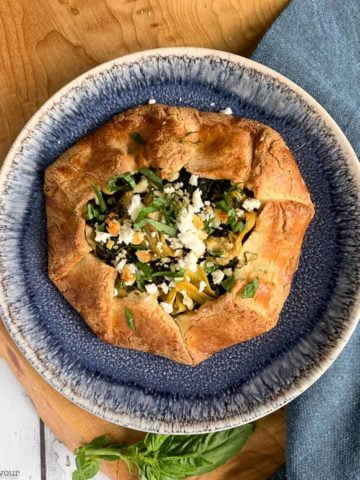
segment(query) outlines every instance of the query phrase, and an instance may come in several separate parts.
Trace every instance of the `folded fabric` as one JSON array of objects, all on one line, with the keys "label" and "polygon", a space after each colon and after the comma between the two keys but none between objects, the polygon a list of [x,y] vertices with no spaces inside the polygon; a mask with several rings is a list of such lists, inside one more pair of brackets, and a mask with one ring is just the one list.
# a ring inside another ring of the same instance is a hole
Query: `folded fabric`
[{"label": "folded fabric", "polygon": [[[359,0],[334,1],[322,0],[293,0],[264,37],[252,58],[276,70],[295,82],[313,96],[332,116],[342,129],[359,156],[360,150],[360,6]],[[358,327],[345,349],[329,370],[308,390],[288,406],[286,466],[272,480],[360,480],[360,327]]]}]

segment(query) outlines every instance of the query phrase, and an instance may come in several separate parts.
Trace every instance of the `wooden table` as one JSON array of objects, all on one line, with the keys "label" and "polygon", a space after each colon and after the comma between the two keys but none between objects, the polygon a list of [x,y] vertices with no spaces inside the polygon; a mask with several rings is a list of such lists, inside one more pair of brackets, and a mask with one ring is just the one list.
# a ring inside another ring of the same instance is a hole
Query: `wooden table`
[{"label": "wooden table", "polygon": [[[15,137],[33,113],[57,90],[79,74],[100,63],[128,53],[145,49],[168,46],[197,46],[213,48],[249,56],[270,24],[287,4],[287,0],[0,0],[0,161],[2,161]],[[20,470],[17,479],[62,480],[70,479],[72,455],[56,438],[71,449],[98,434],[109,433],[120,440],[135,441],[141,434],[105,422],[79,409],[56,392],[40,378],[21,356],[0,322],[0,352],[28,394],[50,430],[40,421],[24,391],[14,379],[4,361],[0,361],[0,470]],[[278,412],[258,423],[257,431],[241,454],[221,470],[204,477],[209,480],[264,480],[284,462],[284,421],[282,412]],[[125,466],[119,463],[103,468],[112,479],[129,479]]]}]

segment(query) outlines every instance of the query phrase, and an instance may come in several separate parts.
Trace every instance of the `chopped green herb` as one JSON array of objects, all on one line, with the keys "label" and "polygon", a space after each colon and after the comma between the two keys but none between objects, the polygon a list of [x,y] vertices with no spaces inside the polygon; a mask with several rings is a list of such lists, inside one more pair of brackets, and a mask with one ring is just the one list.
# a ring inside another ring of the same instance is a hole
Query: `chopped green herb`
[{"label": "chopped green herb", "polygon": [[131,137],[132,137],[134,141],[141,145],[145,145],[146,142],[145,141],[141,134],[138,132],[133,132],[132,134],[131,132]]},{"label": "chopped green herb", "polygon": [[165,203],[165,199],[161,197],[157,197],[150,205],[141,209],[135,221],[135,227],[144,219],[145,219],[148,214],[158,211],[163,207]]},{"label": "chopped green herb", "polygon": [[232,288],[235,281],[235,279],[234,275],[232,275],[228,277],[221,283],[221,285],[225,290],[229,292]]},{"label": "chopped green herb", "polygon": [[153,278],[158,277],[180,278],[183,278],[185,273],[183,269],[178,270],[180,271],[174,272],[169,270],[165,271],[159,271],[153,274],[152,276]]},{"label": "chopped green herb", "polygon": [[224,255],[224,251],[222,250],[213,250],[208,252],[210,256],[217,257],[222,257]]},{"label": "chopped green herb", "polygon": [[208,275],[219,269],[219,266],[217,265],[211,264],[213,265],[209,265],[208,262],[205,262],[204,269],[205,273]]},{"label": "chopped green herb", "polygon": [[161,190],[163,189],[163,184],[162,179],[158,176],[151,170],[148,168],[145,167],[140,169],[140,172],[152,182],[155,186]]},{"label": "chopped green herb", "polygon": [[136,250],[148,250],[149,248],[150,247],[146,245],[145,242],[140,243],[142,244],[137,245],[133,244],[129,245],[130,248]]},{"label": "chopped green herb", "polygon": [[210,217],[210,218],[205,220],[204,223],[204,229],[206,233],[210,235],[210,234],[214,232],[215,229],[214,228],[212,225],[215,219],[215,217]]},{"label": "chopped green herb", "polygon": [[137,286],[140,291],[144,291],[145,290],[144,286],[145,282],[152,282],[153,278],[153,270],[151,266],[147,264],[140,262],[136,262],[136,282]]},{"label": "chopped green herb", "polygon": [[[105,224],[102,224],[97,226],[97,230],[101,232],[105,232],[106,231],[106,227]],[[104,217],[102,214],[101,217],[103,217],[104,219]],[[98,218],[101,216],[99,214]]]},{"label": "chopped green herb", "polygon": [[141,291],[145,291],[144,285],[145,281],[145,279],[143,273],[139,270],[137,270],[136,273],[136,282],[137,288]]},{"label": "chopped green herb", "polygon": [[144,227],[147,224],[151,225],[160,232],[165,233],[171,236],[176,236],[177,230],[175,226],[168,225],[164,223],[159,222],[152,219],[144,218],[146,219],[143,219],[139,222],[135,224],[136,229],[140,229]]},{"label": "chopped green herb", "polygon": [[241,297],[242,298],[246,299],[247,298],[251,298],[255,296],[257,289],[258,291],[259,281],[257,276],[255,279],[246,285],[242,294]]},{"label": "chopped green herb", "polygon": [[232,209],[231,209],[228,214],[228,222],[233,232],[237,233],[241,233],[244,229],[245,228],[245,224],[243,221],[239,220],[234,210]]},{"label": "chopped green herb", "polygon": [[97,212],[93,205],[89,202],[87,205],[86,210],[85,217],[87,220],[91,220],[95,218],[97,216]]},{"label": "chopped green herb", "polygon": [[99,188],[94,185],[92,185],[92,187],[94,191],[98,201],[100,212],[103,213],[107,210],[107,206],[102,194],[102,193]]},{"label": "chopped green herb", "polygon": [[151,219],[148,219],[148,223],[158,230],[159,231],[167,234],[171,236],[176,236],[177,232],[177,230],[175,226],[171,226]]},{"label": "chopped green herb", "polygon": [[169,224],[174,223],[176,220],[175,212],[174,211],[172,205],[166,206],[165,204],[162,208],[163,213],[165,217],[166,223]]},{"label": "chopped green herb", "polygon": [[224,200],[222,200],[215,202],[215,205],[219,208],[226,212],[229,212],[227,211],[231,210],[231,206],[227,201],[223,199]]},{"label": "chopped green herb", "polygon": [[127,308],[125,308],[125,313],[128,325],[131,330],[135,330],[135,325],[132,312]]},{"label": "chopped green herb", "polygon": [[[129,190],[135,188],[136,184],[136,183],[133,177],[130,173],[125,173],[120,175],[111,177],[108,182],[107,185],[108,190],[113,193],[114,192],[121,190]],[[119,181],[121,182],[119,186]]]},{"label": "chopped green herb", "polygon": [[147,264],[141,262],[137,262],[136,265],[137,269],[141,271],[144,277],[147,281],[152,281],[153,270],[151,266]]}]

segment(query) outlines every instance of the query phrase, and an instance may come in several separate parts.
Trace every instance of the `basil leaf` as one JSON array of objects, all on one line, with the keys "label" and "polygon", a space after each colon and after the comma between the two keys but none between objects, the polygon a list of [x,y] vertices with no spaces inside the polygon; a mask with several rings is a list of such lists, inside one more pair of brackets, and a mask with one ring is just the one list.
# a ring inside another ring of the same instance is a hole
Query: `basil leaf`
[{"label": "basil leaf", "polygon": [[231,205],[224,199],[216,202],[215,201],[215,205],[219,208],[226,212],[229,212],[227,211],[231,210]]},{"label": "basil leaf", "polygon": [[241,298],[247,299],[245,298],[251,298],[255,296],[257,289],[258,291],[259,281],[257,276],[254,280],[246,285],[242,294],[241,293]]},{"label": "basil leaf", "polygon": [[132,446],[126,447],[119,445],[107,445],[98,449],[86,447],[80,447],[77,451],[81,458],[77,461],[78,469],[73,474],[73,480],[85,480],[92,477],[98,470],[98,459],[113,460],[123,459],[127,464],[131,473],[133,466],[137,466],[140,480],[184,480],[190,476],[199,475],[209,472],[223,464],[242,448],[253,430],[254,426],[250,424],[229,430],[207,434],[182,436],[149,434],[142,440]]},{"label": "basil leaf", "polygon": [[212,273],[217,270],[218,270],[219,266],[217,265],[208,265],[206,261],[205,263],[204,270],[207,275],[208,275]]},{"label": "basil leaf", "polygon": [[165,199],[161,198],[162,197],[157,197],[150,205],[141,209],[137,217],[136,217],[134,225],[138,224],[149,214],[160,210],[165,203]]},{"label": "basil leaf", "polygon": [[99,463],[97,459],[93,458],[89,458],[83,466],[74,472],[73,472],[72,476],[72,480],[87,480],[92,478],[98,473],[99,469]]},{"label": "basil leaf", "polygon": [[205,220],[204,223],[204,228],[205,232],[209,235],[214,232],[215,228],[212,225],[215,219],[214,217],[210,217],[210,218]]},{"label": "basil leaf", "polygon": [[232,210],[229,210],[228,222],[233,232],[237,233],[241,233],[244,230],[245,226],[244,222],[243,222],[240,220],[238,218],[234,210],[230,209]]},{"label": "basil leaf", "polygon": [[92,185],[92,187],[94,191],[98,201],[99,205],[100,212],[103,213],[107,210],[107,206],[102,194],[102,193],[99,189],[99,188],[94,185]]},{"label": "basil leaf", "polygon": [[[130,173],[125,173],[120,175],[111,177],[108,181],[107,185],[107,189],[111,192],[116,192],[120,190],[129,190],[135,188],[136,184],[136,183],[133,177]],[[119,180],[122,181],[122,185],[118,185]]]},{"label": "basil leaf", "polygon": [[140,133],[138,132],[135,132],[131,133],[131,136],[134,141],[141,145],[145,145],[146,143],[144,139]]},{"label": "basil leaf", "polygon": [[148,168],[144,167],[139,170],[139,171],[153,183],[158,189],[162,190],[163,188],[163,184],[162,179],[158,176],[151,170]]},{"label": "basil leaf", "polygon": [[153,274],[153,270],[150,265],[140,262],[136,262],[136,266],[138,270],[140,270],[145,279],[149,281],[152,281]]},{"label": "basil leaf", "polygon": [[152,219],[145,218],[136,224],[136,228],[138,229],[142,228],[147,224],[149,224],[159,231],[167,234],[171,236],[176,236],[177,232],[177,231],[176,227],[168,225],[164,223],[159,222]]},{"label": "basil leaf", "polygon": [[169,435],[165,434],[156,434],[148,433],[145,438],[144,440],[144,444],[149,451],[154,452],[158,451],[161,447],[164,442],[168,440]]},{"label": "basil leaf", "polygon": [[87,443],[87,448],[102,448],[109,444],[109,438],[107,435],[103,435],[95,438],[88,444]]},{"label": "basil leaf", "polygon": [[85,465],[86,461],[86,451],[84,447],[80,447],[76,452],[75,463],[78,470],[82,469]]},{"label": "basil leaf", "polygon": [[178,270],[180,271],[174,272],[169,270],[167,271],[158,271],[152,274],[152,276],[153,278],[158,277],[163,277],[161,276],[172,278],[183,278],[185,273],[183,269]]},{"label": "basil leaf", "polygon": [[135,330],[135,325],[132,312],[127,308],[125,308],[125,313],[128,325],[131,330]]},{"label": "basil leaf", "polygon": [[201,475],[211,471],[223,464],[228,460],[243,447],[253,430],[253,424],[244,425],[244,426],[224,431],[200,435],[194,435],[174,437],[173,436],[163,443],[160,451],[162,455],[158,457],[161,470],[168,475],[163,478],[171,478],[180,479],[195,475]]},{"label": "basil leaf", "polygon": [[226,291],[230,292],[234,284],[235,280],[235,279],[234,275],[232,275],[228,277],[222,282],[221,281],[221,285]]},{"label": "basil leaf", "polygon": [[143,275],[141,271],[137,270],[136,275],[136,280],[137,288],[141,291],[145,291],[144,280],[145,280]]}]

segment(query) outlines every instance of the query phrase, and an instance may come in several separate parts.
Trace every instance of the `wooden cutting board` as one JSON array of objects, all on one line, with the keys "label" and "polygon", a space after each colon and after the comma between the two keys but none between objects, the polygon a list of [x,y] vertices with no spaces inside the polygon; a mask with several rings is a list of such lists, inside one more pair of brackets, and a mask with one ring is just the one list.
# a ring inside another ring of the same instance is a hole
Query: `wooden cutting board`
[{"label": "wooden cutting board", "polygon": [[[71,0],[1,0],[0,5],[0,124],[0,161],[2,161],[12,142],[30,116],[55,92],[66,83],[95,65],[130,52],[165,46],[198,46],[218,49],[246,55],[250,54],[268,27],[286,5],[288,0]],[[111,424],[88,413],[68,401],[45,382],[30,366],[16,347],[0,321],[0,355],[4,357],[28,393],[41,417],[58,439],[65,443],[71,450],[99,435],[107,434],[120,443],[133,443],[142,437],[142,433]],[[280,411],[259,421],[256,430],[244,449],[227,464],[214,472],[203,476],[202,480],[265,480],[284,463],[285,433],[284,413]],[[112,479],[131,480],[126,465],[118,463],[103,464],[102,470]]]}]

